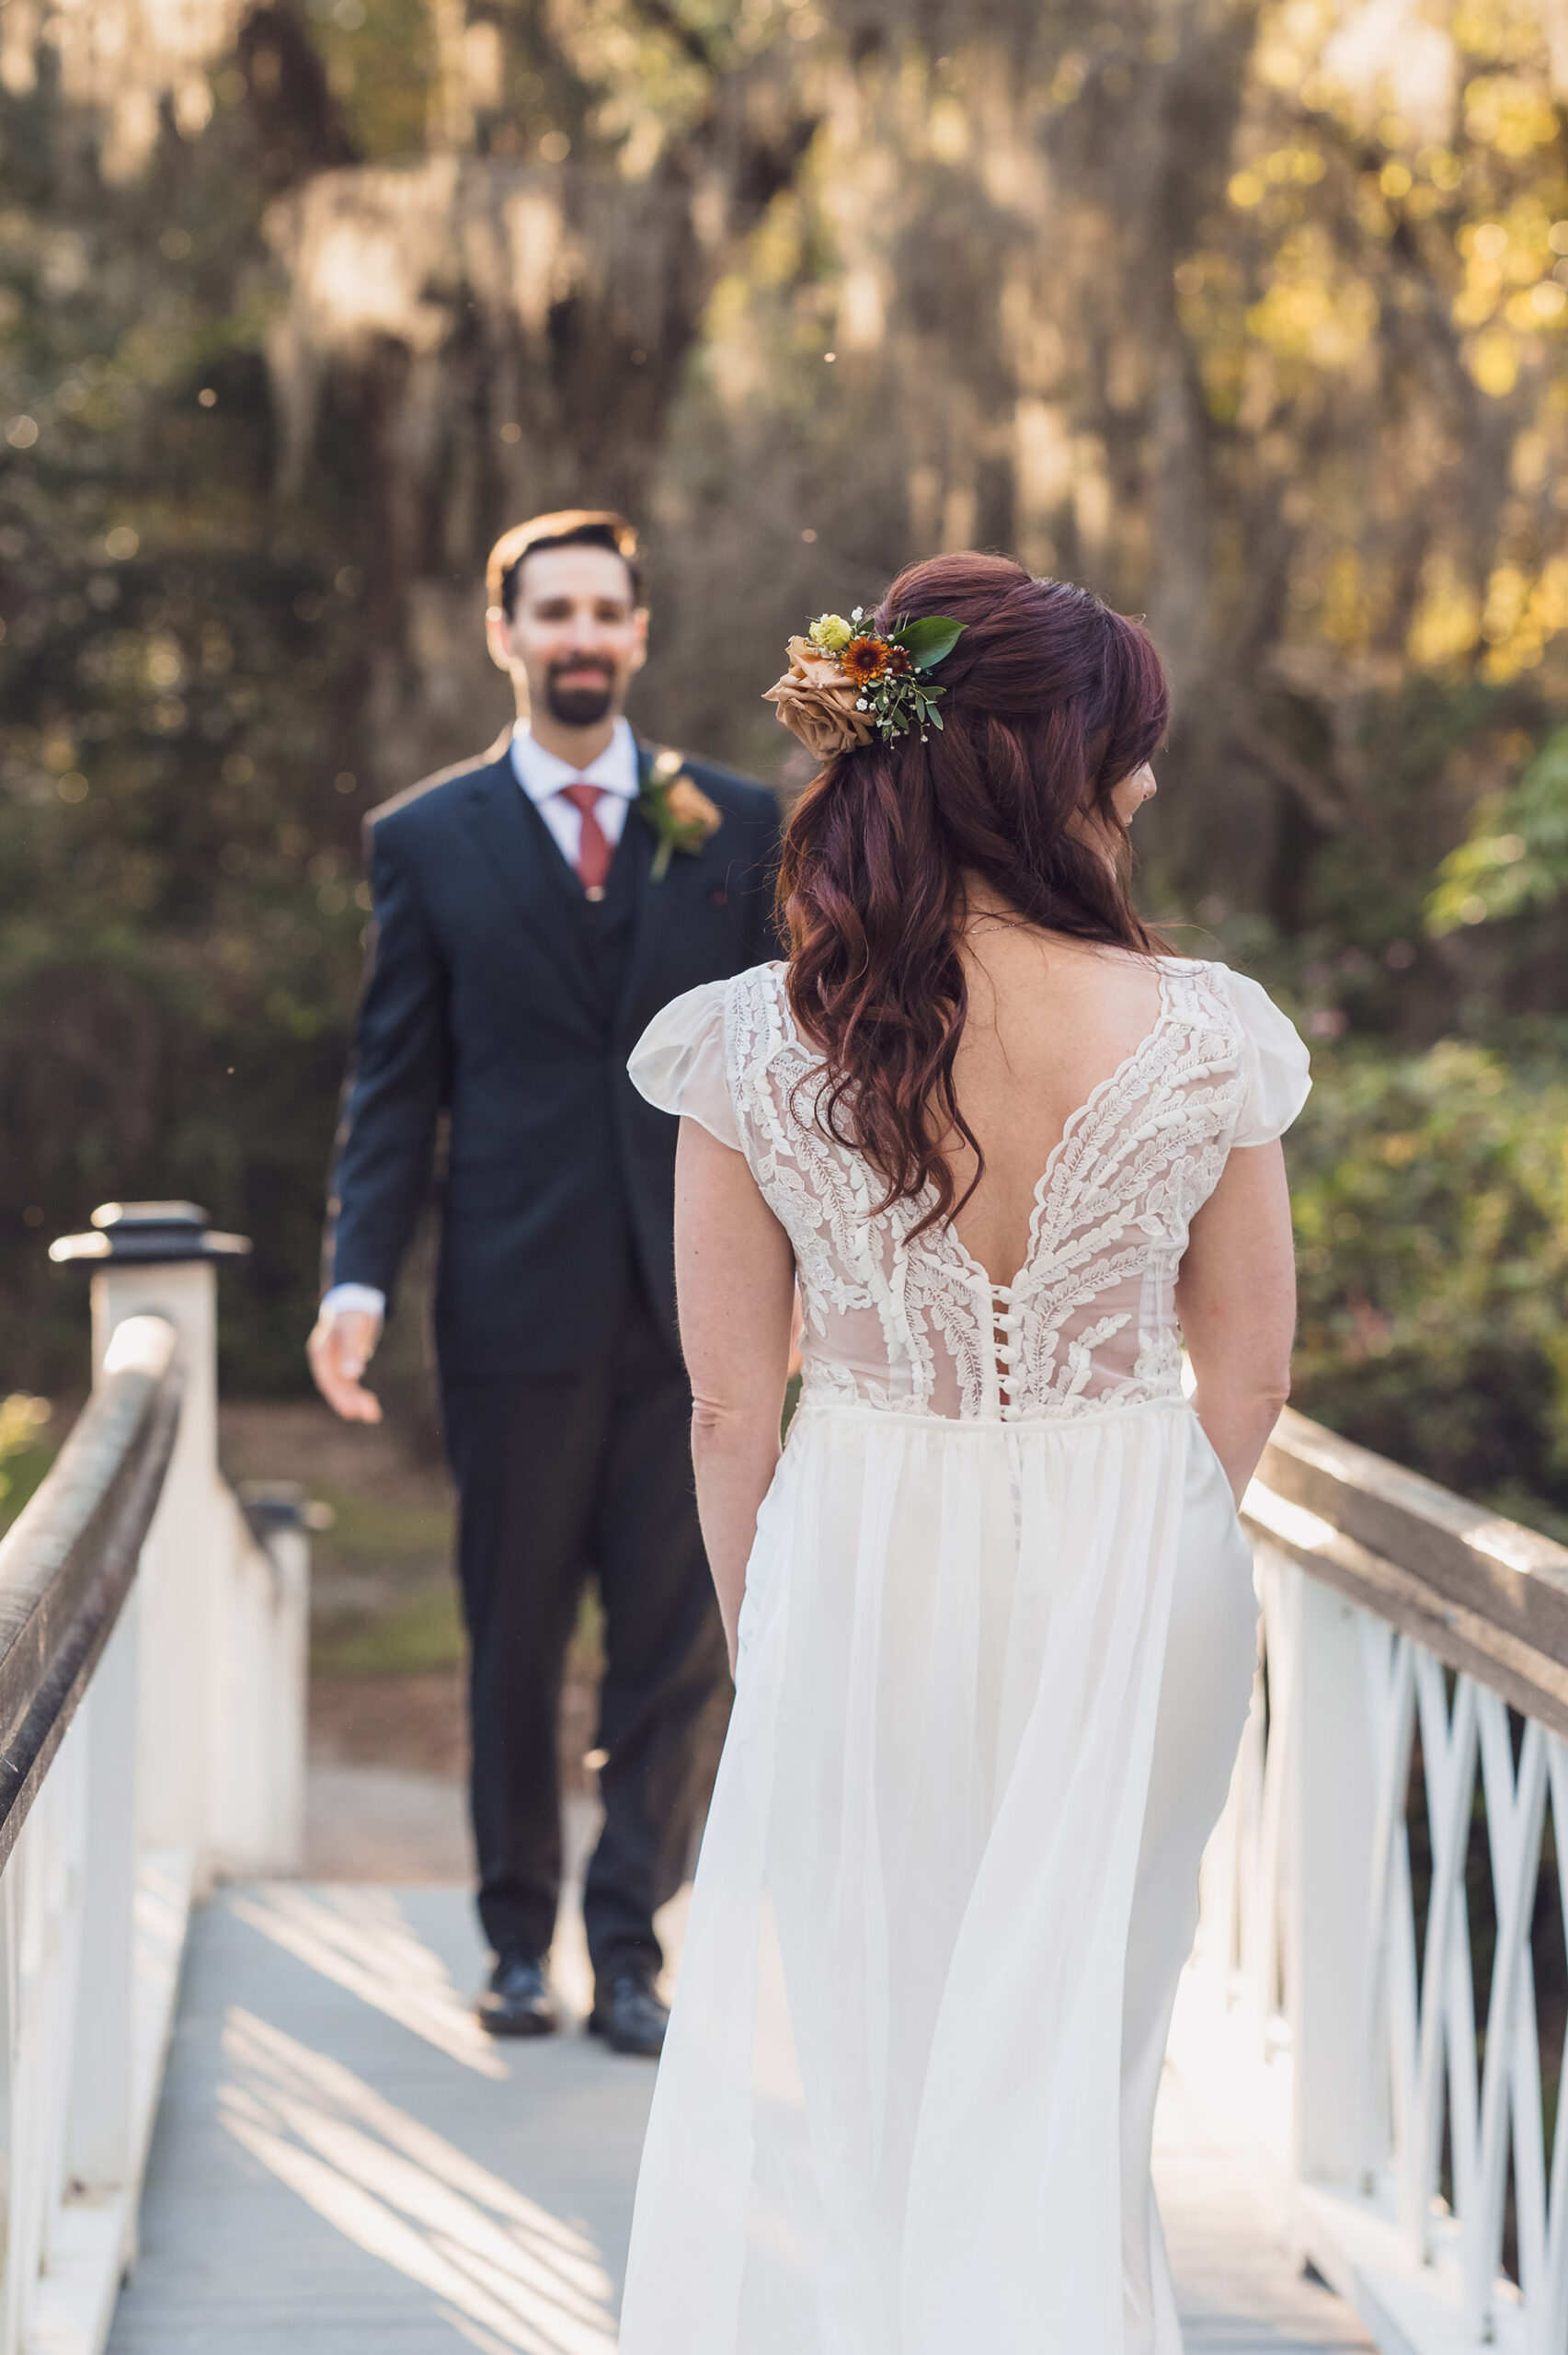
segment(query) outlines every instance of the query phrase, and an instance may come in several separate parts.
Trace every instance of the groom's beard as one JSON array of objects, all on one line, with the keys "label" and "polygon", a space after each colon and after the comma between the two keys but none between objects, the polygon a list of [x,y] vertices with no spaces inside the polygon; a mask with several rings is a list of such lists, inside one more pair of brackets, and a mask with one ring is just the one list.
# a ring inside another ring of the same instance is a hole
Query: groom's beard
[{"label": "groom's beard", "polygon": [[[608,664],[578,657],[551,667],[545,681],[545,699],[552,717],[563,726],[579,728],[598,725],[610,712],[613,697],[613,669]],[[589,671],[601,674],[601,685],[580,684],[567,686],[560,682],[562,672],[578,678]]]}]

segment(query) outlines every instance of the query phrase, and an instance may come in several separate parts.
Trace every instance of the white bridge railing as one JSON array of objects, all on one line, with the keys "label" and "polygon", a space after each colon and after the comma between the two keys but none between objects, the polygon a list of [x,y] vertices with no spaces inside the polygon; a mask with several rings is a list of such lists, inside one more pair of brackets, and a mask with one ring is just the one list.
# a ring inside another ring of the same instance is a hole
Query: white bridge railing
[{"label": "white bridge railing", "polygon": [[1182,1996],[1186,2039],[1247,2120],[1275,2179],[1296,2249],[1356,2307],[1379,2347],[1400,2355],[1452,2355],[1493,2344],[1513,2355],[1563,2355],[1568,2347],[1568,2098],[1563,2097],[1568,1899],[1568,1551],[1288,1414],[1245,1501],[1265,1620],[1254,1704],[1226,1813],[1205,1860],[1200,1943]]},{"label": "white bridge railing", "polygon": [[209,1233],[193,1205],[145,1203],[97,1212],[93,1234],[56,1245],[54,1257],[93,1262],[94,1391],[49,1476],[0,1545],[0,2355],[97,2355],[106,2341],[119,2283],[135,2254],[137,2203],[172,2016],[188,1909],[219,1874],[297,1870],[302,1842],[307,1541],[273,1498],[263,1544],[217,1469],[214,1264],[247,1246]]}]

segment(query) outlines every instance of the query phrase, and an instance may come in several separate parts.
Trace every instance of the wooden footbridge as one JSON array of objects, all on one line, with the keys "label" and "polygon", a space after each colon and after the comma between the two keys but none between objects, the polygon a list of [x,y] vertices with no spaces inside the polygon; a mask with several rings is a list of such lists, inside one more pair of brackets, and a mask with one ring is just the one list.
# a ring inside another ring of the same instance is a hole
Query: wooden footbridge
[{"label": "wooden footbridge", "polygon": [[[566,1907],[553,1967],[572,2028],[540,2045],[494,2045],[468,2011],[484,1964],[464,1890],[300,1879],[306,1541],[286,1491],[234,1498],[215,1468],[212,1262],[231,1247],[185,1205],[108,1215],[93,1239],[95,1393],[52,1475],[0,1550],[0,2355],[610,2355],[651,2072],[583,2036],[589,1977],[575,1900]],[[1377,2347],[1391,2355],[1563,2355],[1568,2346],[1568,2144],[1558,1950],[1568,1890],[1568,1554],[1289,1417],[1248,1500],[1265,1628],[1255,1706],[1226,1815],[1205,1863],[1203,1928],[1181,1995],[1157,2128],[1157,2170],[1189,2355],[1276,2355]],[[663,1924],[678,1957],[681,1900]]]}]

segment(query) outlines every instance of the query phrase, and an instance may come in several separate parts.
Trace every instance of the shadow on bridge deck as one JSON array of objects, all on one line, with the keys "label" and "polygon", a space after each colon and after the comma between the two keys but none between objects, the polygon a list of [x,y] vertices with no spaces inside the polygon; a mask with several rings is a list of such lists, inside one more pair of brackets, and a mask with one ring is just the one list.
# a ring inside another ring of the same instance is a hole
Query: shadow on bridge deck
[{"label": "shadow on bridge deck", "polygon": [[[466,2007],[484,1959],[462,1888],[279,1882],[223,1890],[194,1925],[176,2037],[154,2148],[137,2270],[120,2304],[109,2355],[612,2355],[636,2165],[654,2073],[572,2032],[539,2046],[497,2047],[476,2028]],[[1250,2164],[1175,2063],[1168,2069],[1160,2120],[1160,2185],[1191,2355],[1269,2355],[1368,2346],[1335,2299],[1296,2274],[1278,2246]],[[579,1920],[568,1913],[557,1946],[556,1974],[567,2005],[581,2018],[589,1989]]]}]

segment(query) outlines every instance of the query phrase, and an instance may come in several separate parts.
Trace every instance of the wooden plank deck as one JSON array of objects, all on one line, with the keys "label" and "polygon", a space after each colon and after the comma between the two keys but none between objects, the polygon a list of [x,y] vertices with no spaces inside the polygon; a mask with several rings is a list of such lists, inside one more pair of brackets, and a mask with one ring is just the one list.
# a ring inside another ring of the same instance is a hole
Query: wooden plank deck
[{"label": "wooden plank deck", "polygon": [[[475,2028],[465,2008],[483,1962],[466,1893],[452,1886],[398,1890],[369,1884],[276,1883],[223,1891],[196,1922],[143,2210],[142,2257],[117,2314],[109,2355],[612,2355],[636,2163],[654,2073],[574,2033],[538,2045],[497,2048]],[[1276,2246],[1250,2162],[1192,2086],[1168,2070],[1160,2130],[1160,2185],[1191,2355],[1299,2355],[1368,2346],[1346,2311],[1322,2287],[1299,2278]],[[579,1924],[565,1923],[556,1975],[579,2011],[588,1991]]]}]

